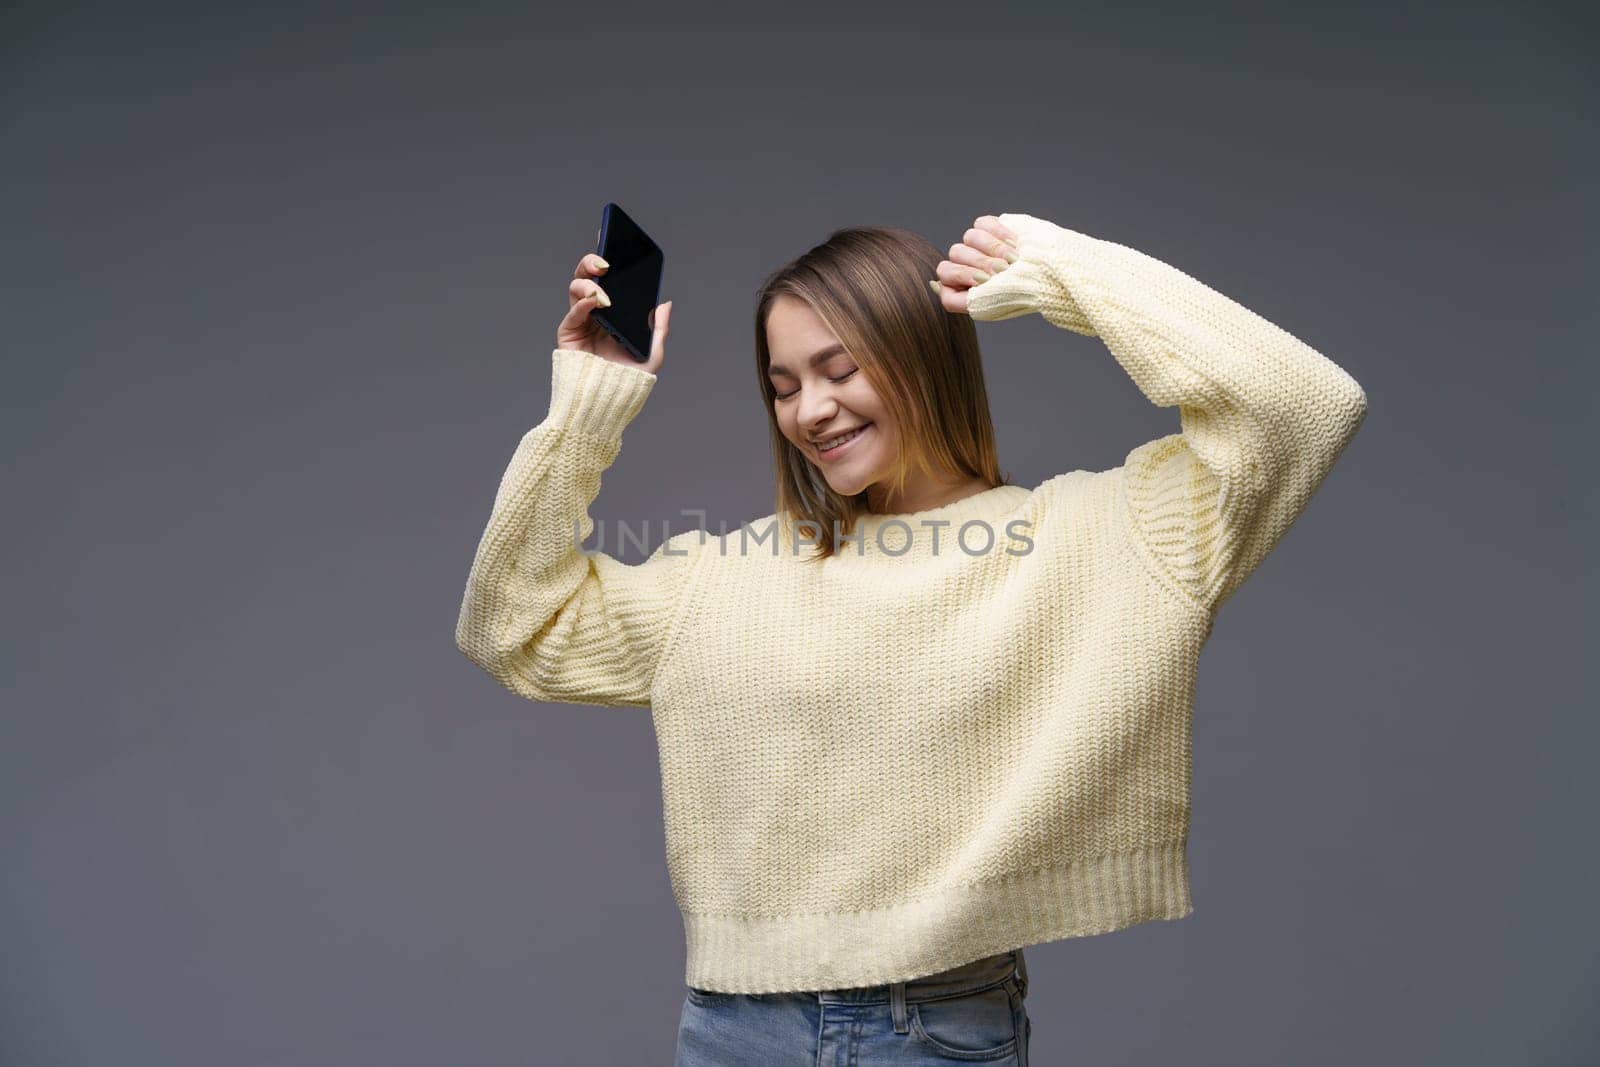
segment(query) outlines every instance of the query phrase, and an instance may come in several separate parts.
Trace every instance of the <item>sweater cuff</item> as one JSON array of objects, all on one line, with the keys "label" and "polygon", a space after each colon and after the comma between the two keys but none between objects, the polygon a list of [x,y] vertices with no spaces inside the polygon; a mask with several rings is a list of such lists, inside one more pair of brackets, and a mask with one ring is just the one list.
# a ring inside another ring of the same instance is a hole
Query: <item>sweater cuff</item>
[{"label": "sweater cuff", "polygon": [[625,427],[641,410],[657,379],[654,373],[622,364],[582,350],[555,348],[552,354],[552,383],[550,405],[546,421],[608,439],[619,440]]}]

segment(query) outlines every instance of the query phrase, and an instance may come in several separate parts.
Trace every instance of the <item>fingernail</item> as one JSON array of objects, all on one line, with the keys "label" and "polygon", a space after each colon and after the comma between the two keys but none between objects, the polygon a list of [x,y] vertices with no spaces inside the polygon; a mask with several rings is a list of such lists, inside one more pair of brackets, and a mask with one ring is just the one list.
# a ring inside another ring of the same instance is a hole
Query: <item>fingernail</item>
[{"label": "fingernail", "polygon": [[609,298],[602,290],[597,287],[595,291],[595,295],[598,306],[605,307],[611,306],[611,302]]},{"label": "fingernail", "polygon": [[601,257],[595,256],[596,265],[602,269],[609,269],[609,263]]},{"label": "fingernail", "polygon": [[928,283],[930,287],[935,294],[939,294],[941,291],[940,283],[936,280],[930,280]]},{"label": "fingernail", "polygon": [[988,280],[992,275],[982,271],[975,271],[974,274],[975,283],[980,284]]},{"label": "fingernail", "polygon": [[1008,262],[1013,263],[1017,262],[1018,258],[1018,253],[1010,247],[1006,247],[1003,252],[1003,256]]}]

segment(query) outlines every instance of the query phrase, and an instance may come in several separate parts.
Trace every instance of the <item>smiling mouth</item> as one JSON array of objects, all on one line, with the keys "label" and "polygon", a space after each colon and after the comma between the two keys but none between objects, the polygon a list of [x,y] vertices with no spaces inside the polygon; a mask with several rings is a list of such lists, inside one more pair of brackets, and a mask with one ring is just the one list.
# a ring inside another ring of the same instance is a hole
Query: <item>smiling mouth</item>
[{"label": "smiling mouth", "polygon": [[814,443],[813,447],[817,449],[819,456],[829,458],[841,451],[860,437],[873,424],[869,422],[844,433],[831,438],[824,442]]}]

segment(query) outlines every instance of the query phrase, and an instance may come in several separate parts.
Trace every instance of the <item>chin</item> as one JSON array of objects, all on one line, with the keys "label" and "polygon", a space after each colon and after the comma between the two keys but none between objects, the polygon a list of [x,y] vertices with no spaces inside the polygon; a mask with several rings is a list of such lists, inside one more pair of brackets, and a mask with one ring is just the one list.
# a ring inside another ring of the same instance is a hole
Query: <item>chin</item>
[{"label": "chin", "polygon": [[874,479],[867,477],[851,477],[847,478],[828,478],[828,484],[833,491],[843,497],[853,497],[864,492],[874,484]]}]

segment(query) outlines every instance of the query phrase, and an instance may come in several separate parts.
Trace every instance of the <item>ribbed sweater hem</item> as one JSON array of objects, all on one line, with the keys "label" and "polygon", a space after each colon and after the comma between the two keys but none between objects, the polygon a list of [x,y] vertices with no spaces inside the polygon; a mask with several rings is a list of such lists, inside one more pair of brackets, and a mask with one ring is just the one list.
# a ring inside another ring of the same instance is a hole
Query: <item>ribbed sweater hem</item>
[{"label": "ribbed sweater hem", "polygon": [[1067,866],[1026,872],[958,886],[914,902],[859,912],[777,916],[704,915],[684,912],[687,954],[686,983],[697,988],[732,993],[796,992],[884,984],[932,974],[999,952],[1067,938],[1109,932],[1150,920],[1183,918],[1192,912],[1185,840],[1130,852],[1094,857]]}]

